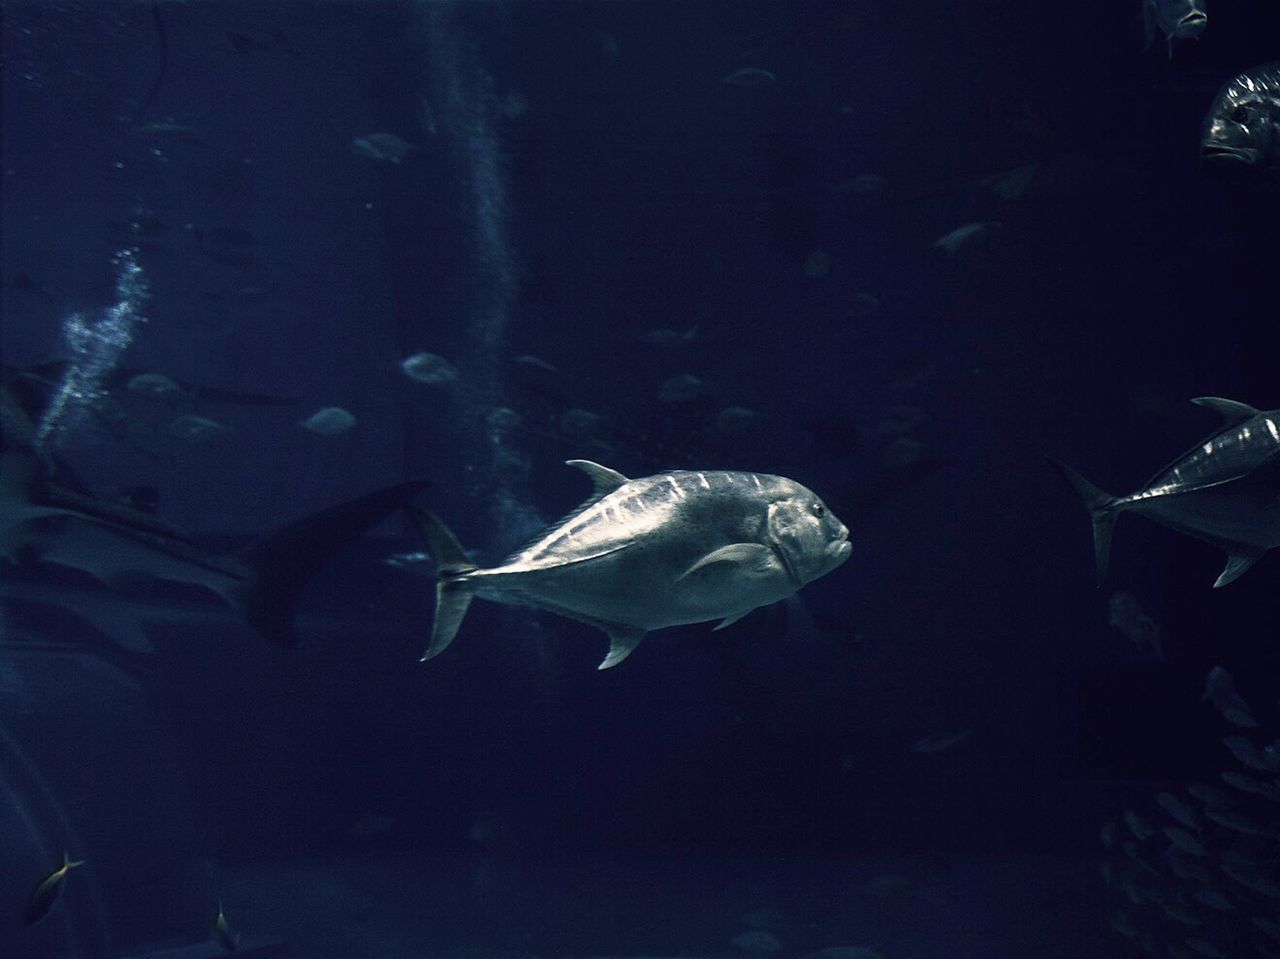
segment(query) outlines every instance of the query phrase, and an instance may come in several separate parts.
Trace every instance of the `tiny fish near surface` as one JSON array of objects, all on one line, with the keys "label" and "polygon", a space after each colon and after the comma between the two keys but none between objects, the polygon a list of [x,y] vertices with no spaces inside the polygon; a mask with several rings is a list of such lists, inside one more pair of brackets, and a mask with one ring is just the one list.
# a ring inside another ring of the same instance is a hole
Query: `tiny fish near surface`
[{"label": "tiny fish near surface", "polygon": [[500,602],[539,607],[600,628],[610,637],[610,652],[599,668],[612,667],[627,657],[648,631],[669,626],[719,620],[721,629],[757,608],[783,599],[845,562],[851,551],[847,529],[808,488],[785,477],[744,472],[674,471],[634,480],[587,460],[569,460],[593,481],[594,493],[583,505],[497,567],[479,568],[470,561],[456,539],[438,518],[421,510],[410,510],[438,567],[437,606],[431,641],[423,660],[439,655],[453,640],[473,596]]}]

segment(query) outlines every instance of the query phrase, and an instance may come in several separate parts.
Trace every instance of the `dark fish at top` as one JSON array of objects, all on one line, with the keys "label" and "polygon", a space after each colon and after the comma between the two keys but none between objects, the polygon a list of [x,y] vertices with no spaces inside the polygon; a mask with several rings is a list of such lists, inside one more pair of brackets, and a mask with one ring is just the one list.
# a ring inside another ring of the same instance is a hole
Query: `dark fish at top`
[{"label": "dark fish at top", "polygon": [[546,609],[602,629],[610,637],[611,649],[599,668],[609,668],[626,658],[649,630],[719,619],[721,629],[755,609],[781,600],[845,562],[851,551],[847,529],[809,489],[785,477],[744,472],[674,471],[634,480],[588,460],[569,460],[592,480],[595,492],[579,508],[496,568],[477,568],[438,517],[410,508],[438,567],[437,606],[431,641],[423,660],[441,653],[452,641],[473,596]]},{"label": "dark fish at top", "polygon": [[71,861],[64,851],[63,863],[36,886],[24,910],[24,923],[29,926],[34,924],[46,916],[56,903],[62,891],[65,880],[71,869],[83,864],[85,860]]},{"label": "dark fish at top", "polygon": [[1280,543],[1280,410],[1261,412],[1243,403],[1215,397],[1199,397],[1192,402],[1220,413],[1228,425],[1160,471],[1142,490],[1119,498],[1101,491],[1068,466],[1052,461],[1083,499],[1092,516],[1096,558],[1099,580],[1105,575],[1114,523],[1121,512],[1132,511],[1143,514],[1170,528],[1218,545],[1227,552],[1227,563],[1214,588],[1229,584],[1252,566],[1266,552]]},{"label": "dark fish at top", "polygon": [[1169,58],[1172,58],[1174,39],[1198,39],[1208,23],[1203,0],[1143,0],[1143,16],[1146,47],[1150,48],[1155,38],[1157,30],[1165,35]]},{"label": "dark fish at top", "polygon": [[1223,87],[1210,109],[1205,121],[1200,150],[1202,160],[1206,165],[1224,172],[1253,172],[1274,176],[1280,173],[1280,62],[1273,62],[1239,74]]}]

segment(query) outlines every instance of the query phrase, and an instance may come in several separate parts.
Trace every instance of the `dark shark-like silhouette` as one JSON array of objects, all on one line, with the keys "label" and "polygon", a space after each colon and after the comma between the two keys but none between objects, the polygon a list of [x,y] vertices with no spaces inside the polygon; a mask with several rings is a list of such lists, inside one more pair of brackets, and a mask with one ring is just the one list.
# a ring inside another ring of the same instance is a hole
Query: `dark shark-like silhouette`
[{"label": "dark shark-like silhouette", "polygon": [[0,600],[65,606],[75,613],[75,596],[86,599],[86,618],[129,649],[148,649],[143,625],[149,617],[146,603],[132,601],[158,583],[202,590],[238,612],[251,627],[276,645],[295,645],[294,615],[302,590],[309,580],[373,526],[404,507],[429,484],[421,479],[396,484],[298,520],[232,552],[213,549],[207,540],[188,535],[129,505],[92,494],[57,457],[35,446],[31,418],[18,392],[0,385]]}]

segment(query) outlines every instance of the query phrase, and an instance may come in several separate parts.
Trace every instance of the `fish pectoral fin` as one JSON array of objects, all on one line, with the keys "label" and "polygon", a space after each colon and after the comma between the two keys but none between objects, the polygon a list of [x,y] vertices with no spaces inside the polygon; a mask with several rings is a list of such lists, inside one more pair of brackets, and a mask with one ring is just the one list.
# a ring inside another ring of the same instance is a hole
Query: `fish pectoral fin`
[{"label": "fish pectoral fin", "polygon": [[720,623],[713,628],[713,631],[718,631],[727,627],[735,623],[752,611],[754,606],[726,616]]},{"label": "fish pectoral fin", "polygon": [[1258,415],[1260,411],[1248,404],[1219,397],[1204,396],[1191,399],[1192,403],[1221,414],[1225,424],[1234,424]]},{"label": "fish pectoral fin", "polygon": [[1213,585],[1215,589],[1228,585],[1253,566],[1264,554],[1265,550],[1250,550],[1237,547],[1228,551],[1228,559],[1223,571]]},{"label": "fish pectoral fin", "polygon": [[610,637],[610,650],[605,659],[599,664],[598,669],[602,670],[610,668],[621,662],[629,656],[646,634],[646,631],[638,627],[619,625],[600,625]]},{"label": "fish pectoral fin", "polygon": [[582,459],[574,459],[566,461],[566,465],[578,468],[588,475],[593,484],[593,499],[599,499],[611,493],[629,481],[623,474],[594,462]]},{"label": "fish pectoral fin", "polygon": [[719,548],[701,557],[675,579],[676,583],[701,570],[705,570],[718,564],[725,564],[726,571],[731,571],[734,575],[752,578],[764,578],[780,571],[786,573],[775,552],[766,545],[755,543],[734,543]]}]

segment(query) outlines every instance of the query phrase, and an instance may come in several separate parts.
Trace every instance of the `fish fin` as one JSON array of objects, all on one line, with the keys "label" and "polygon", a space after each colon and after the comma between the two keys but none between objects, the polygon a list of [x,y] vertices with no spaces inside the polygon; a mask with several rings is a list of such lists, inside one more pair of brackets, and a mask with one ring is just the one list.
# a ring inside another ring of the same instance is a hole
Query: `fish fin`
[{"label": "fish fin", "polygon": [[617,489],[629,481],[627,477],[616,471],[591,461],[582,459],[566,460],[566,465],[578,468],[588,475],[593,484],[593,499],[600,499]]},{"label": "fish fin", "polygon": [[1091,515],[1094,540],[1098,583],[1100,587],[1107,570],[1113,530],[1120,509],[1117,498],[1097,488],[1074,469],[1059,461],[1050,457],[1049,461],[1081,498]]},{"label": "fish fin", "polygon": [[424,541],[426,551],[436,565],[439,575],[444,578],[456,576],[475,570],[476,566],[467,557],[464,550],[450,529],[435,514],[409,505],[406,510],[422,536]]},{"label": "fish fin", "polygon": [[248,565],[247,580],[226,598],[242,612],[248,623],[271,642],[287,647],[297,644],[292,622],[302,590],[310,580],[367,531],[398,510],[429,485],[426,481],[418,480],[398,484],[334,506],[289,524],[235,557]]},{"label": "fish fin", "polygon": [[718,631],[727,627],[735,623],[744,617],[749,613],[753,611],[753,607],[726,616],[720,623],[713,628],[713,631]]},{"label": "fish fin", "polygon": [[85,864],[88,860],[80,860],[74,861],[70,860],[67,851],[64,850],[64,856],[62,868],[69,871],[71,869]]},{"label": "fish fin", "polygon": [[629,656],[646,634],[645,630],[638,627],[619,625],[602,626],[610,637],[610,646],[609,653],[597,668],[601,670],[607,669],[617,665]]},{"label": "fish fin", "polygon": [[736,570],[750,568],[757,573],[768,572],[780,566],[776,554],[766,545],[755,543],[734,543],[719,548],[703,556],[677,577],[676,583],[699,571],[717,563],[730,563]]},{"label": "fish fin", "polygon": [[1142,7],[1144,38],[1144,52],[1150,49],[1154,41],[1156,27],[1155,14],[1155,5],[1154,0],[1144,0]]},{"label": "fish fin", "polygon": [[1218,413],[1222,416],[1225,425],[1235,424],[1257,415],[1261,412],[1248,404],[1219,397],[1203,396],[1192,399],[1192,403]]},{"label": "fish fin", "polygon": [[427,511],[408,505],[407,511],[422,535],[428,552],[436,563],[440,578],[437,583],[435,614],[430,642],[420,661],[425,661],[441,653],[454,639],[474,595],[474,589],[465,576],[477,568],[468,558],[455,536],[439,518]]},{"label": "fish fin", "polygon": [[92,616],[84,616],[83,620],[128,651],[141,654],[151,654],[155,652],[155,647],[151,641],[145,627],[145,619],[137,616],[122,603],[117,611],[111,604],[104,604],[103,608],[95,610]]},{"label": "fish fin", "polygon": [[440,580],[437,584],[437,599],[430,644],[419,660],[424,662],[438,655],[451,644],[456,635],[474,594],[472,587],[466,581],[454,580]]},{"label": "fish fin", "polygon": [[1266,550],[1248,550],[1237,547],[1228,550],[1228,556],[1226,564],[1222,572],[1212,586],[1218,588],[1228,585],[1253,566],[1261,557]]}]

